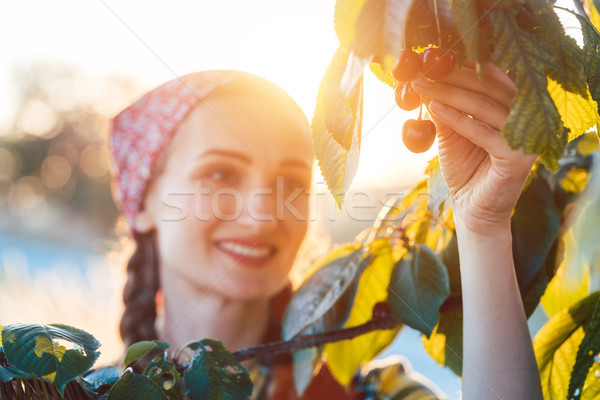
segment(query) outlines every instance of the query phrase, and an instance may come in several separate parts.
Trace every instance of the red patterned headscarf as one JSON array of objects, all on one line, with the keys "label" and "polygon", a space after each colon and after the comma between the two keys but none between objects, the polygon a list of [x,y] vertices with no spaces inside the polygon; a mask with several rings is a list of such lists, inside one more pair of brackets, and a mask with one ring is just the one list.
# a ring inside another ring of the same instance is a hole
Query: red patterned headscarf
[{"label": "red patterned headscarf", "polygon": [[133,232],[133,223],[142,201],[146,187],[155,163],[182,121],[191,110],[217,89],[225,85],[249,83],[277,91],[291,99],[282,89],[265,79],[246,72],[226,70],[214,70],[193,73],[170,81],[149,92],[119,114],[113,119],[112,130],[109,136],[109,151],[113,176],[111,187],[116,204]]}]

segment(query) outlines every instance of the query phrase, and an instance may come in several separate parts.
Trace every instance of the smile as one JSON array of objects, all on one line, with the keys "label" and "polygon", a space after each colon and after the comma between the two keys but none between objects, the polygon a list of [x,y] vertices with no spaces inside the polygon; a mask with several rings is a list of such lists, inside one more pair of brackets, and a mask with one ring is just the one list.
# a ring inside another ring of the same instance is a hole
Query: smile
[{"label": "smile", "polygon": [[262,258],[268,257],[274,253],[276,249],[272,246],[266,245],[253,245],[249,246],[229,241],[216,242],[217,246],[218,246],[227,251],[243,257]]}]

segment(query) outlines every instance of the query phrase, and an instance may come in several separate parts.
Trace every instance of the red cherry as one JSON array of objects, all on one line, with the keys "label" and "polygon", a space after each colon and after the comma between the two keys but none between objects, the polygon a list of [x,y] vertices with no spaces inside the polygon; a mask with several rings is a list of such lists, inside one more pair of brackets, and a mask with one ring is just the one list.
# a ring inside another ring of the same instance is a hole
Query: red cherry
[{"label": "red cherry", "polygon": [[425,77],[435,81],[445,78],[453,69],[455,65],[455,55],[452,51],[440,48],[427,48],[422,55],[422,67]]},{"label": "red cherry", "polygon": [[427,151],[432,145],[435,139],[436,131],[434,123],[429,120],[418,120],[410,119],[405,122],[403,127],[402,134],[403,143],[412,153],[421,153]]},{"label": "red cherry", "polygon": [[386,302],[377,302],[373,307],[372,314],[372,318],[374,319],[386,317],[392,314],[389,304]]},{"label": "red cherry", "polygon": [[421,103],[421,98],[419,94],[414,91],[410,82],[397,85],[395,91],[395,100],[398,106],[402,109],[406,111],[411,111],[419,107]]},{"label": "red cherry", "polygon": [[395,80],[401,82],[408,82],[413,80],[417,78],[421,70],[421,59],[419,54],[413,51],[405,49],[401,53],[396,65],[392,73]]}]

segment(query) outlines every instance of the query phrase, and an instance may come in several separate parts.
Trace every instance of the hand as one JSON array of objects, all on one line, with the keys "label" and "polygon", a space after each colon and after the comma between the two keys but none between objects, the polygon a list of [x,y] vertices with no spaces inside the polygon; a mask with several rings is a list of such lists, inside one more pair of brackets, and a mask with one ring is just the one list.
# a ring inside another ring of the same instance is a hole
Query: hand
[{"label": "hand", "polygon": [[501,135],[500,129],[505,125],[509,115],[510,107],[517,91],[509,77],[492,63],[486,63],[480,80],[472,63],[454,71],[446,78],[436,82],[427,81],[424,77],[413,81],[413,88],[423,96],[437,129],[441,170],[448,185],[455,215],[469,230],[482,233],[499,225],[506,225],[537,155],[525,155],[521,149],[511,150]]}]

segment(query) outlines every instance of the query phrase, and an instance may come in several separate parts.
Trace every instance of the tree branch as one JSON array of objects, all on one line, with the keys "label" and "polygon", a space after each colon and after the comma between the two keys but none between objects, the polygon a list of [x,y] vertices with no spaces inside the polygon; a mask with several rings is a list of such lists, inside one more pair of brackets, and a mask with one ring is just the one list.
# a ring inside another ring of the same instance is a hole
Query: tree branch
[{"label": "tree branch", "polygon": [[385,330],[394,328],[402,324],[390,314],[383,317],[372,319],[365,323],[354,327],[341,329],[310,335],[296,337],[287,341],[278,341],[247,348],[243,348],[232,353],[239,362],[254,358],[261,358],[268,355],[290,352],[297,350],[320,346],[327,343],[350,339],[369,332],[377,330]]}]

